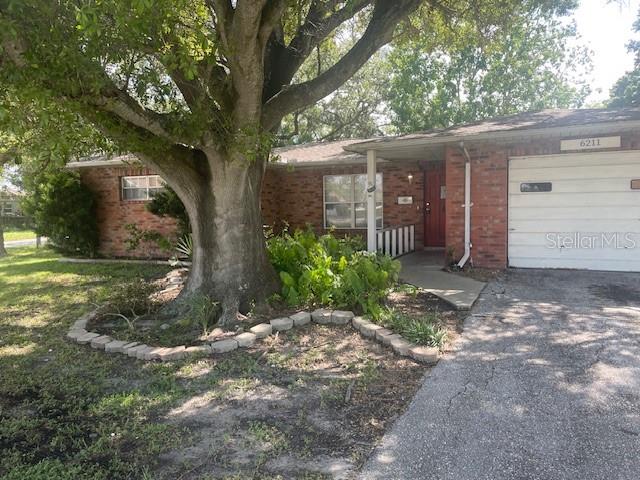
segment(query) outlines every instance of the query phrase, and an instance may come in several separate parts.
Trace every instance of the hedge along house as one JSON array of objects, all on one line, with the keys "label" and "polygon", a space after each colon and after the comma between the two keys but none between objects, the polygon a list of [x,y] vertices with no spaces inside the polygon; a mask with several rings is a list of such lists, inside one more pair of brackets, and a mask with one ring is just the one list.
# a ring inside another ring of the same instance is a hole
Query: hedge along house
[{"label": "hedge along house", "polygon": [[[333,228],[337,232],[363,235],[370,250],[380,250],[395,255],[422,248],[432,249],[462,265],[472,261],[475,266],[493,268],[518,267],[573,268],[640,272],[640,109],[596,110],[549,110],[503,117],[445,129],[401,136],[307,145],[276,149],[263,184],[262,207],[265,223],[279,228],[286,222],[293,228],[309,225],[320,233]],[[143,204],[161,183],[149,170],[130,163],[130,157],[73,162],[68,167],[80,169],[83,180],[98,194],[102,254],[113,256],[132,255],[124,250],[125,223],[162,231],[173,228],[172,222],[149,214]]]}]

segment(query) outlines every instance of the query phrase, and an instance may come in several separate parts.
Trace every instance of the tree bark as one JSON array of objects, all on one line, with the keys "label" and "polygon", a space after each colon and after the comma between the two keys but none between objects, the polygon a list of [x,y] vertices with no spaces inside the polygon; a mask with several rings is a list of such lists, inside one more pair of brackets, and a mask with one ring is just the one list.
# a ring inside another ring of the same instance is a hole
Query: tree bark
[{"label": "tree bark", "polygon": [[[201,292],[218,302],[223,310],[218,325],[228,325],[237,321],[238,312],[245,314],[255,305],[262,305],[270,295],[278,291],[279,282],[267,255],[260,205],[260,192],[266,163],[265,159],[250,161],[239,154],[225,155],[213,151],[205,153],[210,173],[191,185],[182,185],[176,191],[184,203],[192,226],[193,244],[193,256],[190,274],[181,298]],[[167,179],[171,185],[171,175]]]}]

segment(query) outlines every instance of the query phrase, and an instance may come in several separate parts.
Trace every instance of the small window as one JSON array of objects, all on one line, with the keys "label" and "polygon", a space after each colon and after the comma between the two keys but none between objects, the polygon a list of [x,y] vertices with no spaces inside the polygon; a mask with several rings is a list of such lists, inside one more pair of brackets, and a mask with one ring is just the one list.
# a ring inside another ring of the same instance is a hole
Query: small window
[{"label": "small window", "polygon": [[631,189],[634,190],[640,190],[640,179],[633,179],[635,180],[631,180]]},{"label": "small window", "polygon": [[[367,192],[366,175],[358,174],[356,175],[332,175],[324,177],[324,196],[325,228],[352,229],[363,229],[367,227],[366,202]],[[382,228],[382,174],[376,174],[376,228]]]},{"label": "small window", "polygon": [[552,182],[539,182],[537,183],[520,183],[520,191],[524,193],[552,192]]},{"label": "small window", "polygon": [[164,186],[164,182],[159,175],[149,175],[145,176],[130,176],[122,177],[122,200],[135,200],[142,201],[149,200],[155,196]]}]

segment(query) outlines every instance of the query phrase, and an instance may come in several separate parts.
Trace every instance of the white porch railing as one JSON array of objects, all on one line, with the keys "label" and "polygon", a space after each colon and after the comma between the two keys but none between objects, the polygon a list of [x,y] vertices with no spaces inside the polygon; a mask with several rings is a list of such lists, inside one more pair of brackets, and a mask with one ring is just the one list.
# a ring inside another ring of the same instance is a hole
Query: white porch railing
[{"label": "white porch railing", "polygon": [[389,255],[394,258],[415,251],[415,225],[406,225],[404,226],[392,227],[376,231],[377,239],[377,251]]}]

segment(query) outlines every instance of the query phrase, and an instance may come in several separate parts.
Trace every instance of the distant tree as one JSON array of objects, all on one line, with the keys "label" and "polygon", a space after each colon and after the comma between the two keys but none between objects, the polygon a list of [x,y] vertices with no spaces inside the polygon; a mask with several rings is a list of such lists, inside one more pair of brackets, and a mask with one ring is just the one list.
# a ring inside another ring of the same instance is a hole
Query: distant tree
[{"label": "distant tree", "polygon": [[[397,132],[401,133],[442,127],[479,120],[484,118],[546,108],[580,107],[590,91],[584,74],[590,70],[589,53],[583,47],[568,47],[569,41],[577,37],[575,26],[564,21],[562,17],[571,11],[571,2],[556,2],[556,8],[531,10],[527,15],[522,14],[527,2],[522,3],[500,29],[480,28],[474,23],[453,26],[445,15],[440,16],[435,29],[424,29],[420,22],[421,16],[412,17],[415,34],[405,37],[389,54],[388,103],[391,121]],[[479,7],[478,16],[495,14]]]},{"label": "distant tree", "polygon": [[[403,133],[473,121],[488,117],[553,107],[580,107],[589,92],[586,75],[591,67],[588,52],[575,41],[578,37],[574,26],[565,20],[575,6],[574,2],[564,1],[531,10],[532,3],[524,3],[513,7],[513,16],[501,19],[501,28],[492,28],[497,10],[476,5],[469,8],[467,17],[454,19],[445,11],[414,15],[405,27],[405,34],[377,54],[350,80],[333,94],[307,109],[295,112],[284,118],[278,137],[279,144],[301,143],[373,136],[388,133]],[[348,49],[360,26],[354,23],[346,32],[339,43],[316,50],[315,61],[307,63],[299,75],[304,79],[324,63],[328,63],[344,49]]]},{"label": "distant tree", "polygon": [[[640,40],[633,40],[628,43],[627,47],[628,51],[634,54],[634,68],[630,71],[624,74],[614,85],[611,89],[609,107],[640,107]],[[634,31],[640,34],[640,11],[634,25]]]}]

